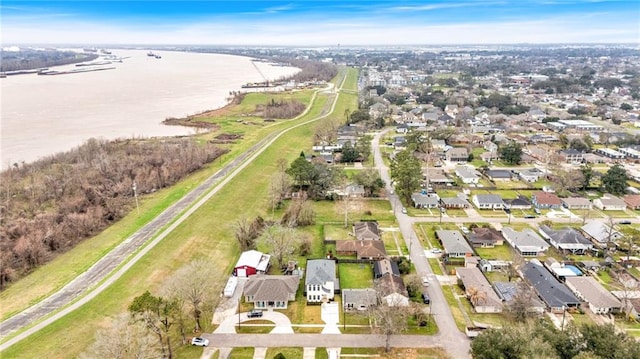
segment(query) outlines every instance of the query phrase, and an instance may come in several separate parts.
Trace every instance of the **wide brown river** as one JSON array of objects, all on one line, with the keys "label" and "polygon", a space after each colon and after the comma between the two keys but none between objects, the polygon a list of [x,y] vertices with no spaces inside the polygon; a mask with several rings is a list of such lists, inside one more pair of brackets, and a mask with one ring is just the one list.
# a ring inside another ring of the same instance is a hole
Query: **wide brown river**
[{"label": "wide brown river", "polygon": [[[54,153],[71,149],[92,137],[112,139],[126,137],[146,137],[190,134],[194,129],[161,125],[166,117],[180,117],[220,107],[226,103],[230,91],[239,90],[244,83],[264,81],[263,75],[271,80],[296,73],[297,68],[274,66],[261,62],[252,63],[250,58],[226,55],[154,51],[161,59],[147,56],[147,50],[112,50],[113,55],[127,58],[121,63],[114,63],[104,67],[115,66],[113,70],[49,76],[27,75],[18,75],[0,79],[0,168],[4,169],[14,163],[29,162]],[[65,69],[78,68],[72,65],[53,69]]]}]

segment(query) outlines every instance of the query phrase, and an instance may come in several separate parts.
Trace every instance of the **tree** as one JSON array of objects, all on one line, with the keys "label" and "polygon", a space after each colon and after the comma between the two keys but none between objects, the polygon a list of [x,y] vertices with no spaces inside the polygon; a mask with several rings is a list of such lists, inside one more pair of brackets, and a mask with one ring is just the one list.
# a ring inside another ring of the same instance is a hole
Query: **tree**
[{"label": "tree", "polygon": [[487,295],[485,291],[483,291],[476,287],[470,286],[472,287],[470,287],[466,289],[468,297],[473,306],[476,307],[479,303],[483,302],[487,299]]},{"label": "tree", "polygon": [[280,223],[285,226],[292,228],[302,226],[306,226],[311,225],[315,223],[315,216],[316,214],[310,201],[306,199],[293,199],[287,208],[287,209],[282,218]]},{"label": "tree", "polygon": [[420,188],[420,183],[422,179],[422,172],[419,160],[414,157],[413,154],[406,150],[405,150],[398,153],[391,163],[390,172],[391,177],[396,183],[396,188],[399,194],[405,199],[406,203],[410,203],[411,195]]},{"label": "tree", "polygon": [[405,276],[404,280],[405,286],[408,292],[410,297],[415,297],[420,295],[423,285],[422,286],[422,281],[418,275],[414,273],[415,274],[410,274],[406,276]]},{"label": "tree", "polygon": [[365,190],[365,194],[368,198],[372,196],[384,187],[385,183],[381,178],[379,173],[376,169],[372,168],[366,168],[359,171],[354,175],[353,179],[355,183],[363,186]]},{"label": "tree", "polygon": [[153,335],[147,331],[145,327],[139,322],[132,322],[130,315],[126,313],[117,317],[108,328],[99,330],[96,334],[94,343],[83,353],[78,357],[81,359],[106,358],[131,359],[154,359],[162,356],[161,349]]},{"label": "tree", "polygon": [[371,153],[371,145],[372,137],[369,135],[365,135],[358,138],[358,139],[355,146],[355,149],[362,158],[362,162],[366,162],[369,157]]},{"label": "tree", "polygon": [[519,164],[521,160],[522,154],[522,146],[516,142],[513,141],[499,148],[499,154],[502,159],[507,162],[511,164]]},{"label": "tree", "polygon": [[552,186],[559,195],[565,195],[567,191],[572,192],[583,186],[584,182],[583,173],[579,170],[556,170],[555,172],[553,184]]},{"label": "tree", "polygon": [[580,167],[580,170],[582,174],[582,189],[586,191],[586,188],[590,186],[591,181],[594,175],[593,169],[591,164],[585,164]]},{"label": "tree", "polygon": [[255,249],[255,239],[259,237],[261,233],[264,226],[264,221],[261,216],[256,217],[252,222],[246,217],[243,216],[235,221],[233,226],[236,239],[240,246],[241,251],[246,251],[251,249]]},{"label": "tree", "polygon": [[271,184],[269,196],[269,200],[273,212],[277,208],[281,207],[285,198],[287,194],[290,190],[291,184],[290,179],[286,172],[287,169],[286,164],[286,160],[281,158],[277,162],[277,171],[273,175],[271,179]]},{"label": "tree", "polygon": [[342,150],[341,162],[344,163],[352,163],[356,161],[360,157],[360,153],[352,146],[350,142],[348,142],[343,145],[341,152]]},{"label": "tree", "polygon": [[620,109],[624,111],[629,111],[633,110],[633,106],[629,105],[631,104],[626,103],[622,103],[620,106]]},{"label": "tree", "polygon": [[267,252],[271,253],[279,268],[283,268],[285,261],[288,261],[290,256],[294,254],[295,250],[299,248],[300,234],[294,229],[276,224],[267,228],[263,233],[259,240],[261,246],[265,247]]},{"label": "tree", "polygon": [[349,122],[348,120],[347,124],[352,124],[360,122],[367,122],[370,120],[370,116],[368,110],[366,109],[360,109],[362,110],[357,110],[352,113],[349,117]]},{"label": "tree", "polygon": [[313,164],[306,160],[303,154],[293,161],[290,166],[285,172],[292,177],[295,185],[301,187],[310,185],[314,176],[314,168]]},{"label": "tree", "polygon": [[398,334],[404,332],[407,328],[408,311],[404,310],[401,310],[396,306],[401,303],[393,302],[389,303],[385,297],[384,299],[384,293],[389,293],[390,289],[385,286],[382,281],[377,281],[373,284],[377,294],[377,305],[371,306],[367,309],[367,314],[374,325],[373,331],[385,335],[385,350],[388,352],[390,348],[390,339],[392,335]]},{"label": "tree", "polygon": [[569,147],[570,149],[574,149],[581,152],[588,152],[590,149],[587,144],[580,139],[575,138],[577,139],[572,139],[569,143]]},{"label": "tree", "polygon": [[134,319],[142,322],[150,332],[156,335],[160,344],[163,359],[164,358],[172,358],[172,351],[170,337],[167,332],[172,324],[170,314],[175,306],[175,302],[165,300],[161,297],[154,297],[148,290],[145,293],[135,298],[129,307],[129,311]]},{"label": "tree", "polygon": [[616,164],[609,169],[602,178],[602,184],[605,191],[614,195],[623,195],[627,186],[627,182],[626,182],[628,178],[626,170],[620,164]]}]

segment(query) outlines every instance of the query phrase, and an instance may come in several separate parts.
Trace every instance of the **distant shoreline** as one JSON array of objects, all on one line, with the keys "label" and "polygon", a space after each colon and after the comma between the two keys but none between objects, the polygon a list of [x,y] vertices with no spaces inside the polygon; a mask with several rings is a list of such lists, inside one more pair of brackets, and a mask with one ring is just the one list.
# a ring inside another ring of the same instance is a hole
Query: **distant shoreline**
[{"label": "distant shoreline", "polygon": [[231,108],[236,105],[240,104],[246,93],[235,93],[231,99],[226,105],[212,110],[208,110],[181,118],[177,118],[171,117],[166,119],[161,123],[171,126],[180,126],[213,129],[220,127],[214,123],[197,120],[203,117],[215,117],[223,115]]}]

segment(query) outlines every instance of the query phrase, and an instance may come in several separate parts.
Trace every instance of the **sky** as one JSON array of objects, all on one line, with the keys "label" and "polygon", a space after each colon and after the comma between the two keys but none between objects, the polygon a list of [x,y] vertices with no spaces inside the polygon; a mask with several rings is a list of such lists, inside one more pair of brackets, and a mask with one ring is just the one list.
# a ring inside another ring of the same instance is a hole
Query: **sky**
[{"label": "sky", "polygon": [[640,0],[460,0],[404,1],[356,0],[292,1],[240,0],[162,1],[83,1],[27,1],[1,0],[0,5],[0,32],[3,46],[26,44],[75,44],[206,45],[299,46],[338,46],[473,44],[559,43],[640,43]]}]

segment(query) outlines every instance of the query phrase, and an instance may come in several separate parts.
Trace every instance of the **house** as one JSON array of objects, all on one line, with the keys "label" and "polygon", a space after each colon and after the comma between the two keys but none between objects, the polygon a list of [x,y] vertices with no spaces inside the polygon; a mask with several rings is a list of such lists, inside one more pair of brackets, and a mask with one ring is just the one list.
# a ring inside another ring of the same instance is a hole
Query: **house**
[{"label": "house", "polygon": [[492,248],[496,245],[503,245],[504,239],[500,232],[492,228],[474,227],[469,235],[469,243],[474,247],[488,248]]},{"label": "house", "polygon": [[374,285],[382,302],[387,304],[389,306],[400,306],[404,307],[409,305],[408,292],[401,277],[388,274],[374,280]]},{"label": "house", "polygon": [[542,255],[549,249],[549,244],[545,241],[531,229],[526,229],[521,232],[516,231],[510,227],[503,227],[502,234],[506,241],[523,256],[535,256]]},{"label": "house", "polygon": [[480,194],[472,196],[472,201],[478,209],[503,209],[505,205],[500,195],[494,194]]},{"label": "house", "polygon": [[455,118],[459,112],[458,105],[454,104],[448,104],[450,105],[446,105],[444,110],[446,114],[452,118]]},{"label": "house", "polygon": [[532,168],[530,169],[526,169],[519,172],[518,176],[522,181],[531,183],[534,182],[538,181],[544,174],[542,171],[536,168]]},{"label": "house", "polygon": [[629,209],[634,210],[639,210],[640,208],[640,195],[636,194],[634,195],[627,195],[623,196],[623,199]]},{"label": "house", "polygon": [[307,261],[307,265],[305,283],[305,294],[308,305],[310,303],[320,304],[320,303],[334,300],[335,293],[340,290],[338,279],[336,277],[336,263],[334,260],[326,259],[313,259]]},{"label": "house", "polygon": [[596,220],[592,220],[580,228],[586,235],[589,238],[599,247],[606,247],[609,242],[613,243],[617,240],[623,237],[623,235],[612,227],[600,221]]},{"label": "house", "polygon": [[592,208],[592,204],[587,198],[581,197],[571,197],[567,198],[562,198],[561,200],[563,207],[572,210],[588,210]]},{"label": "house", "polygon": [[464,288],[465,294],[470,301],[477,313],[498,313],[502,312],[502,301],[498,296],[489,282],[479,268],[475,267],[463,268],[456,268],[456,275]]},{"label": "house", "polygon": [[468,161],[468,152],[466,148],[462,147],[453,147],[447,151],[445,155],[447,160],[452,162],[465,163]]},{"label": "house", "polygon": [[266,273],[269,267],[270,261],[271,256],[263,253],[256,250],[250,250],[242,253],[235,266],[234,265],[233,274],[238,277],[249,277],[249,276],[262,273],[262,274]]},{"label": "house", "polygon": [[552,312],[561,313],[568,308],[577,308],[580,304],[580,300],[562,283],[557,279],[536,259],[533,259],[523,265],[521,269],[521,274],[524,280],[528,282],[550,310]]},{"label": "house", "polygon": [[509,305],[520,296],[526,298],[527,302],[527,312],[530,313],[543,314],[546,308],[545,304],[541,301],[538,298],[535,294],[531,294],[531,289],[523,282],[494,282],[493,287],[497,294],[508,307]]},{"label": "house", "polygon": [[562,281],[570,277],[581,276],[582,272],[576,267],[571,265],[566,265],[558,261],[554,257],[549,257],[544,261],[544,266],[557,278]]},{"label": "house", "polygon": [[606,193],[603,197],[593,200],[593,206],[601,210],[611,210],[624,211],[627,206],[626,202],[620,198]]},{"label": "house", "polygon": [[356,239],[361,240],[380,240],[381,236],[380,230],[377,222],[373,221],[363,221],[361,222],[357,222],[353,224],[353,232]]},{"label": "house", "polygon": [[477,264],[477,267],[481,269],[483,272],[504,271],[508,269],[512,263],[511,261],[495,260],[480,259]]},{"label": "house", "polygon": [[365,197],[365,189],[363,185],[354,184],[350,184],[345,187],[345,190],[343,194],[344,195],[348,196],[351,198],[361,198]]},{"label": "house", "polygon": [[406,149],[407,143],[407,141],[405,137],[403,136],[397,136],[399,137],[395,137],[394,140],[393,146],[395,150],[402,150]]},{"label": "house", "polygon": [[408,133],[409,129],[408,125],[407,125],[403,123],[396,126],[396,133],[399,133],[404,134]]},{"label": "house", "polygon": [[568,149],[566,150],[560,151],[559,153],[561,157],[564,161],[566,163],[582,163],[584,159],[583,154],[584,153],[574,149]]},{"label": "house", "polygon": [[532,196],[532,203],[536,208],[543,209],[557,209],[561,207],[562,203],[559,197],[553,193],[549,192],[541,191],[537,191]]},{"label": "house", "polygon": [[387,258],[375,261],[373,264],[374,279],[379,278],[387,274],[395,275],[396,276],[400,276],[400,272],[397,263]]},{"label": "house", "polygon": [[512,175],[511,171],[505,170],[487,170],[486,172],[485,170],[485,175],[491,180],[495,182],[497,181],[502,182],[509,181],[512,179]]},{"label": "house", "polygon": [[532,203],[530,202],[528,198],[522,195],[518,195],[518,197],[514,199],[505,199],[503,200],[505,204],[505,208],[512,209],[529,209],[532,207]]},{"label": "house", "polygon": [[348,256],[355,255],[359,259],[371,260],[382,259],[387,256],[383,241],[379,240],[374,240],[367,239],[363,240],[339,240],[335,241],[337,255]]},{"label": "house", "polygon": [[377,305],[377,294],[375,290],[371,288],[364,289],[344,289],[341,291],[343,308],[346,311],[352,311],[356,310],[361,311],[367,310],[369,307]]},{"label": "house", "polygon": [[473,250],[467,242],[459,231],[455,230],[436,230],[436,236],[439,240],[443,246],[444,250],[444,254],[449,257],[455,257],[462,258],[473,255]]},{"label": "house", "polygon": [[608,148],[600,148],[595,150],[596,153],[611,159],[618,160],[624,159],[626,157],[625,154],[615,150]]},{"label": "house", "polygon": [[469,208],[470,206],[469,202],[465,199],[458,197],[450,197],[446,198],[441,198],[441,202],[444,208],[460,209]]},{"label": "house", "polygon": [[622,303],[606,289],[595,279],[589,276],[582,277],[572,277],[566,279],[566,285],[577,297],[586,302],[593,313],[598,314],[616,313],[622,311]]},{"label": "house", "polygon": [[542,237],[546,238],[553,247],[565,253],[577,254],[582,255],[593,249],[593,244],[578,231],[568,226],[561,230],[554,230],[545,225],[541,225],[539,231]]},{"label": "house", "polygon": [[464,184],[478,184],[480,177],[478,174],[476,170],[471,167],[467,166],[457,166],[455,170],[455,174],[461,179]]},{"label": "house", "polygon": [[437,194],[433,193],[428,193],[430,194],[420,192],[416,192],[411,195],[411,199],[414,207],[417,208],[438,208],[440,204],[440,198]]},{"label": "house", "polygon": [[252,302],[255,309],[266,309],[270,308],[277,309],[286,309],[289,302],[294,301],[300,279],[298,275],[255,275],[248,278],[244,286],[244,290],[243,294],[246,302]]}]

